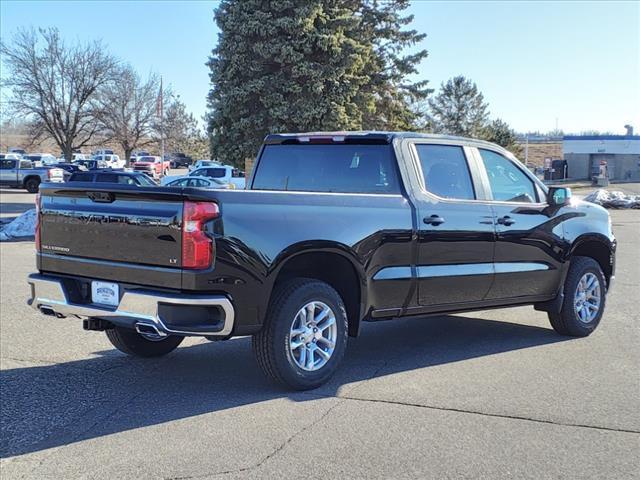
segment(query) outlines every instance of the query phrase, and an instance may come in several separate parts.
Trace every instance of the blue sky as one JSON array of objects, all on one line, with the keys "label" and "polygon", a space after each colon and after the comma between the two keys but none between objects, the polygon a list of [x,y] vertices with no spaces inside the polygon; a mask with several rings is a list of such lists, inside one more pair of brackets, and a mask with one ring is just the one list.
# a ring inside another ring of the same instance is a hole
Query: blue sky
[{"label": "blue sky", "polygon": [[[640,2],[506,2],[445,2],[415,1],[409,9],[416,16],[412,27],[428,35],[422,46],[429,51],[429,56],[420,67],[419,77],[428,79],[434,89],[451,76],[462,74],[474,80],[489,102],[492,116],[504,119],[519,131],[548,131],[558,126],[568,132],[595,130],[622,132],[625,123],[632,123],[640,132]],[[57,26],[68,40],[101,38],[113,54],[130,63],[142,73],[154,70],[182,97],[190,111],[200,117],[206,112],[205,98],[209,87],[208,70],[204,64],[217,39],[217,29],[212,21],[216,1],[115,1],[107,2],[21,1],[1,0],[0,5],[0,32],[5,42],[17,27]]]}]

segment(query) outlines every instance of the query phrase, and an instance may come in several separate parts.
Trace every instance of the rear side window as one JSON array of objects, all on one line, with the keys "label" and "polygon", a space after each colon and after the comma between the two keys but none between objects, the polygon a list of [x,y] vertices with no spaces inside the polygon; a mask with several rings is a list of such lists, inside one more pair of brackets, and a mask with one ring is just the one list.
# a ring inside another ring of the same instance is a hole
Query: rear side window
[{"label": "rear side window", "polygon": [[117,183],[119,184],[132,185],[137,185],[136,179],[130,176],[122,175],[117,175]]},{"label": "rear side window", "polygon": [[33,167],[33,165],[31,161],[27,160],[21,160],[20,163],[20,169],[32,169]]},{"label": "rear side window", "polygon": [[214,178],[221,178],[225,177],[226,173],[226,169],[222,168],[207,168],[205,171],[206,176]]},{"label": "rear side window", "polygon": [[96,182],[112,183],[116,183],[118,180],[118,176],[114,174],[98,174],[96,180]]},{"label": "rear side window", "polygon": [[70,181],[87,182],[92,182],[93,180],[93,174],[91,173],[75,173],[71,176]]},{"label": "rear side window", "polygon": [[416,149],[421,165],[427,191],[443,198],[470,200],[475,198],[473,186],[465,155],[462,147],[445,145],[431,145],[417,144]]},{"label": "rear side window", "polygon": [[269,145],[265,146],[254,177],[252,188],[258,190],[297,191],[353,193],[399,193],[400,189],[396,172],[395,157],[391,145],[320,144],[308,145]]},{"label": "rear side window", "polygon": [[531,203],[536,202],[537,197],[533,181],[510,160],[503,156],[495,152],[489,150],[479,149],[480,154],[487,174],[492,193],[493,200],[514,202]]}]

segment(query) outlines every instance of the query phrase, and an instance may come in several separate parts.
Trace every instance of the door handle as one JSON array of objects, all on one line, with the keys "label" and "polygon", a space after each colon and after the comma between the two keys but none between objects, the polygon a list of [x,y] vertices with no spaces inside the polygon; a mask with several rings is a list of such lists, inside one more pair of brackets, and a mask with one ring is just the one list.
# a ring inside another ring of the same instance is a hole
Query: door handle
[{"label": "door handle", "polygon": [[445,222],[445,220],[440,216],[436,214],[434,214],[429,217],[425,217],[423,220],[424,223],[429,225],[437,226]]},{"label": "door handle", "polygon": [[497,223],[502,225],[509,226],[513,225],[516,222],[509,216],[504,216],[497,219]]}]

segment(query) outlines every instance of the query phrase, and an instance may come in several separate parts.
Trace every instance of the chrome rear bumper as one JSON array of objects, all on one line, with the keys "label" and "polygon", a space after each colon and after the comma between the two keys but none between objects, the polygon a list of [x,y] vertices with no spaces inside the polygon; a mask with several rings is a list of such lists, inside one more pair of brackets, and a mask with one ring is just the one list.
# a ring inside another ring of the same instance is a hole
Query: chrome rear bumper
[{"label": "chrome rear bumper", "polygon": [[[27,278],[31,288],[31,298],[27,303],[33,308],[43,313],[60,317],[75,316],[79,318],[99,318],[118,325],[144,331],[155,330],[160,335],[189,335],[227,337],[232,333],[235,313],[231,301],[223,295],[179,295],[143,289],[125,290],[117,307],[110,308],[92,304],[71,303],[62,282],[58,278],[37,274],[32,274]],[[211,327],[210,331],[206,326],[200,325],[193,329],[168,325],[159,315],[159,303],[178,307],[185,306],[215,307],[221,311],[221,321]]]}]

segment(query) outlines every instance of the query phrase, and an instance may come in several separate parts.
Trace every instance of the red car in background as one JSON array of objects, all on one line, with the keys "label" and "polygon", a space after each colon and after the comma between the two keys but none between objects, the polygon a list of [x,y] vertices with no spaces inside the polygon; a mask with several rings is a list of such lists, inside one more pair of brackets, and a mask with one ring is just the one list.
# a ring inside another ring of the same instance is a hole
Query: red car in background
[{"label": "red car in background", "polygon": [[164,176],[168,175],[170,167],[170,160],[164,160],[164,162],[160,156],[142,156],[141,157],[137,157],[135,162],[131,164],[132,168],[136,171],[139,171],[146,174],[155,179],[159,179]]}]

